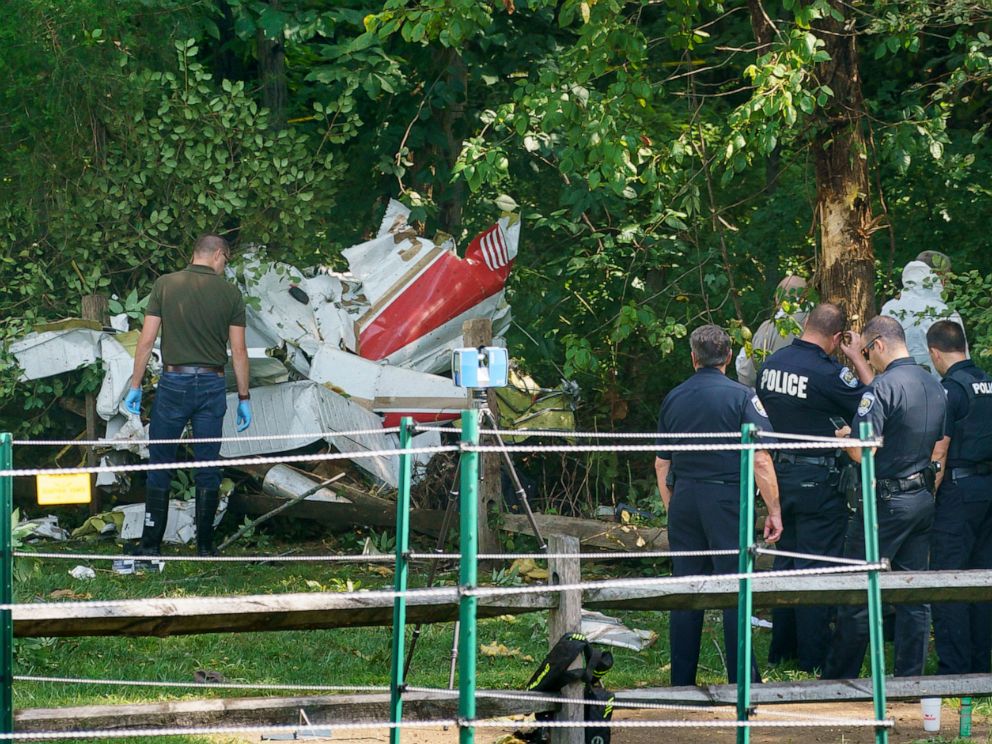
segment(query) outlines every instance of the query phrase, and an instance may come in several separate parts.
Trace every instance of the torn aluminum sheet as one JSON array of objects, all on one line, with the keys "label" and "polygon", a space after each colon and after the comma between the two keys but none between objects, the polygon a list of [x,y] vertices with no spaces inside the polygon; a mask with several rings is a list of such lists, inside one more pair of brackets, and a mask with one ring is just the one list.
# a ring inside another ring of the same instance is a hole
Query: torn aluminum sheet
[{"label": "torn aluminum sheet", "polygon": [[[300,350],[310,357],[315,354],[320,344],[345,347],[354,350],[356,342],[353,317],[348,312],[343,301],[347,283],[338,275],[330,273],[319,273],[312,269],[301,270],[287,264],[263,261],[256,253],[248,253],[237,274],[229,269],[229,275],[241,281],[247,296],[255,298],[258,303],[248,302],[246,309],[248,331],[246,335],[249,345],[269,348],[281,347],[287,344]],[[294,364],[301,374],[307,374],[306,365]],[[354,289],[348,286],[349,293]]]},{"label": "torn aluminum sheet", "polygon": [[[271,454],[298,448],[323,439],[343,453],[359,453],[398,448],[398,436],[381,432],[382,420],[376,415],[316,382],[305,381],[252,389],[253,423],[246,435],[264,438],[239,441],[234,426],[237,394],[228,395],[228,413],[225,417],[223,436],[233,440],[224,442],[221,449],[221,456],[227,458]],[[354,457],[354,463],[372,475],[393,487],[398,487],[398,457],[394,456]],[[441,442],[438,432],[426,432],[414,438],[414,447],[435,446]],[[370,433],[344,437],[322,436],[335,431],[366,431]],[[265,439],[266,435],[300,435],[289,439]],[[416,456],[414,462],[427,462],[428,456]]]},{"label": "torn aluminum sheet", "polygon": [[459,258],[451,241],[447,239],[440,245],[418,235],[405,223],[410,212],[401,203],[390,202],[378,237],[343,251],[353,276],[360,281],[369,308],[358,320],[358,353],[364,357],[427,372],[439,372],[447,369],[450,350],[461,345],[463,320],[491,317],[496,335],[503,333],[509,324],[509,310],[504,298],[504,286],[517,253],[520,225],[518,215],[506,215],[471,241],[463,258]]},{"label": "torn aluminum sheet", "polygon": [[618,619],[593,611],[582,610],[581,619],[581,633],[586,636],[589,642],[604,645],[609,645],[639,651],[652,645],[658,638],[657,633],[651,630],[632,630],[627,627]]},{"label": "torn aluminum sheet", "polygon": [[[186,544],[195,538],[195,501],[192,499],[185,501],[170,498],[166,530],[163,538],[164,542],[172,544]],[[143,503],[114,507],[113,511],[123,513],[124,519],[120,531],[120,539],[129,540],[140,539],[143,529],[145,508]],[[214,522],[215,526],[219,525],[226,511],[228,502],[227,496],[221,496]]]},{"label": "torn aluminum sheet", "polygon": [[383,416],[386,427],[398,425],[402,416],[409,416],[419,422],[447,421],[458,417],[470,404],[467,389],[457,386],[448,378],[372,361],[323,344],[311,361],[310,378],[348,396],[350,400]]}]

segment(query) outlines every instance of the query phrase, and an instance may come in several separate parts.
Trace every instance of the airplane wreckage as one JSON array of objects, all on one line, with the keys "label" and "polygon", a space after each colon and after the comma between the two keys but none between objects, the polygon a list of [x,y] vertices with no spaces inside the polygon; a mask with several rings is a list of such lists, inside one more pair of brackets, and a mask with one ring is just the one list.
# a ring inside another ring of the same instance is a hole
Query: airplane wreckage
[{"label": "airplane wreckage", "polygon": [[[504,289],[519,248],[520,217],[509,213],[472,239],[460,258],[452,238],[426,239],[408,224],[409,209],[391,200],[375,237],[343,251],[350,271],[341,273],[321,267],[301,268],[266,260],[259,251],[247,251],[228,275],[248,299],[246,336],[251,364],[252,426],[241,436],[235,433],[233,416],[225,417],[221,458],[274,455],[323,442],[345,454],[398,448],[398,434],[381,430],[408,416],[419,422],[453,422],[471,403],[467,391],[449,378],[451,350],[463,346],[463,322],[489,318],[497,340],[508,329],[511,316]],[[104,378],[96,400],[96,413],[107,425],[100,463],[110,466],[147,458],[147,424],[124,408],[123,401],[130,379],[138,330],[130,330],[127,315],[117,315],[107,327],[94,321],[71,319],[42,325],[7,347],[22,369],[22,381],[50,377],[101,362]],[[238,493],[245,513],[263,514],[294,500],[293,515],[331,525],[356,524],[391,526],[395,503],[372,493],[376,488],[339,481],[329,486],[331,467],[311,473],[284,465],[241,468],[262,483],[262,493]],[[574,389],[568,382],[553,390],[542,389],[528,377],[513,372],[510,386],[497,390],[501,428],[574,430]],[[398,456],[357,457],[351,462],[366,473],[366,481],[395,488],[398,482]],[[124,538],[140,535],[140,503],[116,508],[132,515],[96,521],[97,531],[119,531]],[[588,544],[612,547],[634,542],[635,536],[602,539],[599,521],[577,520]],[[167,541],[187,541],[183,502],[173,501]],[[95,484],[124,496],[131,484],[124,474],[100,473]],[[439,513],[423,510],[411,518],[414,530],[436,533]],[[432,431],[415,435],[413,447],[439,445],[442,434]],[[228,411],[237,406],[233,371],[228,364]],[[157,348],[149,365],[153,379],[162,371]],[[651,534],[647,542],[659,546],[664,536]],[[339,438],[333,432],[369,432]]]}]

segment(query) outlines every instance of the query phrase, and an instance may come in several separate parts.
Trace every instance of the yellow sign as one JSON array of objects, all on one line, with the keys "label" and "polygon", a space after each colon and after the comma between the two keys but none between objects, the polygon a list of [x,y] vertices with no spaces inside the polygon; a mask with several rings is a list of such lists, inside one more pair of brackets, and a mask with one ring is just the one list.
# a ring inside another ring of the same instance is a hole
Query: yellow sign
[{"label": "yellow sign", "polygon": [[87,504],[91,502],[91,479],[89,474],[85,473],[69,474],[36,475],[37,499],[39,505],[44,506],[71,504]]}]

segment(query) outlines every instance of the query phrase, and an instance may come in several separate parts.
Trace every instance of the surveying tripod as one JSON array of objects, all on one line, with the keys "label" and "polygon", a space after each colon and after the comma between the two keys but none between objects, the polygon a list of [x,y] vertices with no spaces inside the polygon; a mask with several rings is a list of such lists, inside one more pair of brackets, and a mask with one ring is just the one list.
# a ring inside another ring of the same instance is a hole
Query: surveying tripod
[{"label": "surveying tripod", "polygon": [[[485,390],[473,388],[471,392],[472,407],[479,411],[483,426],[488,424],[492,429],[492,436],[501,450],[502,459],[510,478],[519,502],[527,518],[534,536],[539,544],[539,551],[543,553],[547,551],[547,545],[537,524],[526,493],[509,453],[505,449],[505,444],[500,434],[498,421],[487,404]],[[459,508],[460,458],[452,477],[452,485],[448,492],[448,497],[435,549],[435,553],[442,553],[449,533]],[[423,624],[419,623],[414,627],[404,665],[403,679],[407,678]],[[456,620],[455,625],[449,673],[449,689],[453,689],[460,625]],[[426,587],[432,587],[437,573],[439,561],[435,560],[431,562]],[[482,510],[483,518],[487,518],[486,512]]]}]

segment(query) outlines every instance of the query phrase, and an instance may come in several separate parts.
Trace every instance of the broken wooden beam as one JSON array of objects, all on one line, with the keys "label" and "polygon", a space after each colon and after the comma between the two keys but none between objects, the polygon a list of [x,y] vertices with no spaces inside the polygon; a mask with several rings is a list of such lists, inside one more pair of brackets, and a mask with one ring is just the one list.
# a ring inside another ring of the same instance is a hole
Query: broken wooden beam
[{"label": "broken wooden beam", "polygon": [[[582,549],[595,548],[620,551],[655,550],[669,550],[667,531],[662,528],[651,528],[605,521],[543,514],[534,514],[535,520],[543,535],[556,534],[570,535],[579,539]],[[525,515],[503,513],[501,517],[501,529],[514,533],[532,535],[533,531]]]},{"label": "broken wooden beam", "polygon": [[[392,625],[393,597],[380,595],[366,598],[314,592],[229,597],[222,600],[216,597],[124,600],[113,603],[52,603],[44,605],[23,605],[12,610],[16,637],[165,636],[211,633],[301,630]],[[427,596],[410,595],[407,600],[407,622],[411,624],[455,621],[458,616],[458,589],[447,588]],[[479,599],[478,610],[479,618],[548,610],[558,601],[556,596],[545,594]]]},{"label": "broken wooden beam", "polygon": [[[298,593],[245,596],[188,598],[123,600],[115,603],[58,603],[15,606],[12,612],[16,637],[60,637],[112,635],[161,636],[217,632],[253,632],[392,625],[392,598],[387,595],[359,597],[328,593]],[[607,587],[583,593],[583,607],[590,609],[660,610],[722,608],[737,605],[737,580],[717,577],[708,580],[685,578],[652,587]],[[884,602],[894,604],[937,602],[992,602],[992,570],[881,573],[879,577]],[[759,572],[752,581],[755,608],[788,607],[803,604],[864,604],[867,580],[864,574],[763,578]],[[479,598],[480,618],[545,611],[557,605],[558,596],[549,589],[541,593]],[[426,596],[409,595],[407,619],[409,624],[453,621],[457,616],[457,589],[447,588]]]}]

